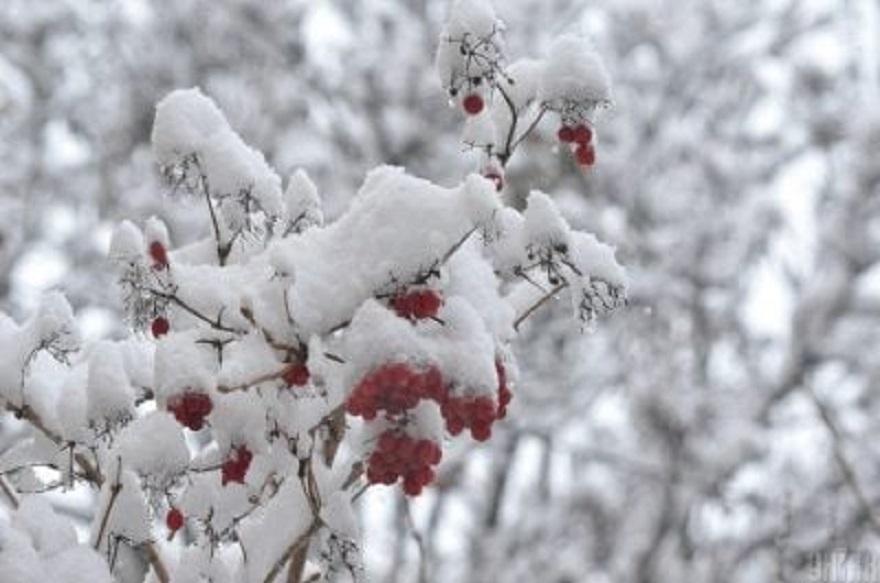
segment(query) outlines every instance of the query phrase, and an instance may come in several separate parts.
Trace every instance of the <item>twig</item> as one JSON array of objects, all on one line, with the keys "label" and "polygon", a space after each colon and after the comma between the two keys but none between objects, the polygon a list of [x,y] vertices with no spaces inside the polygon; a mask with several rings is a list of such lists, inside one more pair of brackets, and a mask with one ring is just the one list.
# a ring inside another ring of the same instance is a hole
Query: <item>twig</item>
[{"label": "twig", "polygon": [[820,418],[828,431],[832,439],[832,446],[835,459],[841,470],[845,481],[852,492],[857,502],[868,519],[870,525],[874,532],[880,534],[880,521],[874,512],[872,506],[858,480],[855,470],[847,458],[843,449],[843,436],[834,419],[831,411],[821,400],[811,386],[804,387],[809,394],[819,413]]},{"label": "twig", "polygon": [[8,481],[4,475],[0,475],[0,489],[6,496],[8,498],[13,509],[18,509],[20,504],[19,498],[14,488]]},{"label": "twig", "polygon": [[530,307],[520,316],[514,321],[514,329],[518,330],[520,325],[531,315],[554,296],[568,286],[568,282],[562,282],[546,294]]},{"label": "twig", "polygon": [[109,500],[101,520],[99,529],[93,546],[95,550],[99,549],[106,530],[113,507],[122,489],[121,479],[121,468],[122,466],[121,459],[117,458],[117,471],[115,483],[111,487]]},{"label": "twig", "polygon": [[263,580],[264,583],[273,583],[277,575],[292,558],[297,551],[305,545],[306,549],[312,536],[319,530],[323,523],[320,519],[315,518],[306,531],[293,542],[273,565]]},{"label": "twig", "polygon": [[141,546],[148,561],[153,568],[155,574],[160,583],[170,583],[170,578],[168,572],[153,542],[148,541],[142,544]]}]

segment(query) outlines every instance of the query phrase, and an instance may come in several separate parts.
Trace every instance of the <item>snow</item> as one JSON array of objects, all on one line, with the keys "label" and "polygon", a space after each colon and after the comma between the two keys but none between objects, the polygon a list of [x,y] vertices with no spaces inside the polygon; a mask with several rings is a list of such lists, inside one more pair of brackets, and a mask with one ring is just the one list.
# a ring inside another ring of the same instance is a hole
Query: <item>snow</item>
[{"label": "snow", "polygon": [[160,406],[163,406],[169,397],[183,392],[188,389],[196,391],[209,392],[214,388],[215,380],[210,364],[210,348],[200,348],[196,341],[199,337],[196,331],[192,330],[170,335],[157,344],[155,359],[155,390]]},{"label": "snow", "polygon": [[553,102],[557,100],[602,103],[611,101],[611,87],[610,78],[598,54],[587,40],[573,35],[559,37],[552,45],[548,54],[542,77],[540,94],[542,101]]},{"label": "snow", "polygon": [[400,168],[380,167],[369,174],[346,214],[332,224],[277,243],[273,251],[273,262],[277,270],[293,279],[288,295],[289,310],[303,337],[324,333],[346,322],[365,300],[383,291],[389,292],[396,283],[405,284],[433,266],[476,225],[488,222],[499,203],[489,182],[473,174],[459,187],[448,189],[408,175]]},{"label": "snow", "polygon": [[311,227],[323,225],[324,219],[321,209],[321,204],[317,188],[308,175],[303,169],[299,169],[290,176],[284,195],[284,199],[288,221],[293,231],[299,233]]},{"label": "snow", "polygon": [[524,58],[512,63],[507,69],[507,74],[513,82],[509,83],[505,82],[503,86],[509,97],[514,104],[517,110],[521,110],[537,97],[540,87],[542,76],[547,65],[545,61],[538,59]]},{"label": "snow", "polygon": [[446,28],[448,35],[453,38],[460,38],[466,35],[470,35],[479,38],[485,37],[491,34],[497,23],[497,19],[492,4],[489,0],[456,0],[451,9]]},{"label": "snow", "polygon": [[524,219],[523,232],[526,241],[530,244],[540,247],[551,247],[568,244],[570,230],[567,223],[556,206],[548,195],[539,191],[532,191],[527,200],[527,206],[523,214]]},{"label": "snow", "polygon": [[93,348],[88,361],[88,379],[86,387],[87,402],[86,407],[86,415],[91,425],[103,427],[107,424],[113,424],[132,417],[134,413],[134,391],[128,379],[119,349],[116,344],[108,341],[103,341],[96,344]]},{"label": "snow", "polygon": [[298,480],[287,480],[281,487],[277,494],[265,505],[260,508],[250,517],[240,524],[240,539],[248,559],[244,566],[245,573],[242,579],[248,581],[262,581],[265,575],[293,542],[307,530],[312,518],[310,507]]},{"label": "snow", "polygon": [[89,547],[77,543],[76,534],[72,523],[54,512],[48,502],[36,496],[27,496],[22,498],[20,507],[12,513],[9,522],[0,517],[0,581],[14,583],[106,583],[112,582],[106,563],[102,557]]},{"label": "snow", "polygon": [[187,469],[190,457],[181,427],[169,413],[162,411],[154,411],[128,424],[120,434],[117,446],[117,454],[122,460],[124,466],[133,470],[145,480],[149,486],[159,489],[167,486],[169,482]]},{"label": "snow", "polygon": [[131,221],[125,220],[120,223],[114,230],[111,240],[109,251],[109,256],[111,260],[117,261],[123,263],[133,262],[143,257],[145,249],[145,243],[144,236],[140,229]]},{"label": "snow", "polygon": [[212,100],[204,95],[199,88],[173,91],[158,103],[152,133],[152,140],[154,155],[158,163],[163,166],[175,165],[184,158],[201,150],[215,132],[226,129],[228,125],[223,114]]},{"label": "snow", "polygon": [[[188,157],[195,156],[206,181],[212,197],[225,199],[223,206],[226,213],[234,213],[243,203],[241,198],[246,192],[267,216],[276,217],[282,214],[281,180],[269,166],[262,154],[249,146],[234,132],[215,103],[198,89],[173,91],[157,105],[152,135],[153,151],[160,166],[171,167],[182,164]],[[234,231],[241,226],[233,214],[225,214],[230,219],[229,227]]]}]

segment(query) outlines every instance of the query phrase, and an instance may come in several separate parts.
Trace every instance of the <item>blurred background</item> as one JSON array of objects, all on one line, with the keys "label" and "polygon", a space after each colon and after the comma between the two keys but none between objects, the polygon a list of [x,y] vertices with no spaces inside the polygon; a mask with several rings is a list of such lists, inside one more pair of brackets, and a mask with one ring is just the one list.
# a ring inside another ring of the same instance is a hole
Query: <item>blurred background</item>
[{"label": "blurred background", "polygon": [[[849,567],[880,574],[880,354],[880,1],[865,0],[504,0],[495,6],[506,25],[511,57],[541,56],[555,35],[570,31],[590,36],[615,80],[615,108],[598,124],[598,166],[585,175],[556,144],[553,122],[541,127],[508,167],[508,203],[519,206],[532,187],[552,193],[572,222],[615,244],[632,281],[630,307],[582,334],[563,301],[536,315],[517,348],[522,369],[510,415],[490,443],[460,446],[444,459],[438,484],[412,504],[381,488],[364,496],[360,505],[368,570],[375,581],[598,583],[820,581],[829,554],[845,548]],[[42,289],[61,288],[69,294],[88,338],[124,335],[119,298],[105,259],[111,228],[119,219],[163,216],[177,245],[208,233],[201,208],[170,196],[158,181],[148,142],[155,102],[173,88],[199,86],[216,100],[244,139],[263,151],[282,176],[304,167],[319,186],[329,217],[343,212],[368,169],[389,162],[448,186],[475,168],[459,142],[461,114],[449,106],[433,71],[433,50],[448,4],[443,0],[192,0],[1,0],[0,5],[0,308],[19,318],[34,306]],[[0,449],[12,438],[0,424]]]}]

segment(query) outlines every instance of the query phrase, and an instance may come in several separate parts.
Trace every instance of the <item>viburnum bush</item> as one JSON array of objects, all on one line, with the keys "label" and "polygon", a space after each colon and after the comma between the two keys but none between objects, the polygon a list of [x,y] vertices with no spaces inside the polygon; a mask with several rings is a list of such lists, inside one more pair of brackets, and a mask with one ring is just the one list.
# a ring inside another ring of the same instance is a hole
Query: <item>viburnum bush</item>
[{"label": "viburnum bush", "polygon": [[[546,58],[506,64],[499,23],[488,3],[468,0],[455,3],[439,43],[437,66],[442,82],[466,116],[465,141],[485,153],[479,171],[454,188],[444,188],[387,166],[371,171],[344,215],[325,225],[317,188],[302,170],[293,174],[285,186],[261,154],[244,143],[212,101],[197,89],[174,91],[158,104],[151,139],[159,168],[173,191],[202,200],[210,236],[176,249],[163,223],[152,218],[141,227],[126,221],[116,228],[109,250],[133,333],[128,339],[79,345],[73,313],[61,294],[48,294],[36,314],[23,324],[0,318],[0,401],[8,412],[31,425],[33,431],[0,457],[0,487],[16,509],[0,527],[0,581],[108,581],[249,582],[362,576],[357,528],[351,505],[364,488],[385,485],[418,497],[434,480],[448,438],[488,440],[512,402],[517,374],[510,346],[521,323],[556,294],[568,294],[576,317],[584,323],[625,303],[625,277],[610,248],[588,234],[571,230],[548,195],[533,191],[523,212],[504,206],[496,191],[504,187],[503,170],[518,146],[543,120],[555,114],[559,137],[584,167],[595,163],[595,113],[610,102],[607,76],[595,53],[577,37],[558,40]],[[55,491],[81,495],[85,488],[98,492],[87,545],[78,545],[74,528],[35,493]]]}]

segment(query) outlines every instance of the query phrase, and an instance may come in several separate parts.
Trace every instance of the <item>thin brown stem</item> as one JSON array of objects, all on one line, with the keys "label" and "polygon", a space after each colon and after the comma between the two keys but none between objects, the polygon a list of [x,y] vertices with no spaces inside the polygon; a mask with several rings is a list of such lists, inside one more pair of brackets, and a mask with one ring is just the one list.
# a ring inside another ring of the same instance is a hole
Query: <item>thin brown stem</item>
[{"label": "thin brown stem", "polygon": [[521,315],[514,321],[514,329],[518,330],[521,324],[544,304],[569,285],[568,282],[562,282],[547,293],[531,306]]}]

